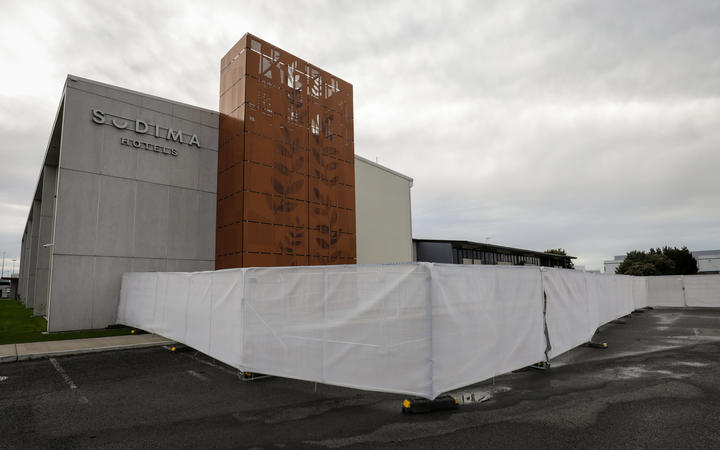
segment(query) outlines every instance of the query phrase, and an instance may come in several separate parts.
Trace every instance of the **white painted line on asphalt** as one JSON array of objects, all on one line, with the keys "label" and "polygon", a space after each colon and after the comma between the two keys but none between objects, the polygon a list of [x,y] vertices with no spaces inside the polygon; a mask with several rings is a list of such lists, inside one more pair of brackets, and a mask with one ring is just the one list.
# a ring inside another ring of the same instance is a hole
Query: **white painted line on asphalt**
[{"label": "white painted line on asphalt", "polygon": [[209,381],[209,378],[199,373],[192,370],[187,370],[187,373],[196,378],[203,381]]},{"label": "white painted line on asphalt", "polygon": [[65,382],[69,385],[70,389],[73,390],[78,389],[78,387],[72,380],[62,367],[60,365],[58,361],[54,358],[49,358],[49,360],[56,370],[61,376]]},{"label": "white painted line on asphalt", "polygon": [[[49,360],[58,373],[59,373],[65,382],[70,387],[71,391],[78,390],[77,392],[79,393],[79,388],[72,380],[56,359],[51,357]],[[79,403],[84,404],[90,403],[86,396],[82,395],[78,399]]]},{"label": "white painted line on asphalt", "polygon": [[221,366],[189,354],[183,353],[179,353],[182,355],[193,360],[205,365],[215,368],[233,376],[238,376],[240,371],[229,369],[225,367]]}]

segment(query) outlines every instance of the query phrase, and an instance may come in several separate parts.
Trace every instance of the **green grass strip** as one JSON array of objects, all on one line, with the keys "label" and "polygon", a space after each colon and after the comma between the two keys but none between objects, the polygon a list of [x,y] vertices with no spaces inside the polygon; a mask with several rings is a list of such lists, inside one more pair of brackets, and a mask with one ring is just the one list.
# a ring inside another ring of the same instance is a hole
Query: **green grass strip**
[{"label": "green grass strip", "polygon": [[14,300],[0,300],[0,345],[34,342],[113,336],[130,334],[131,329],[127,327],[108,329],[100,329],[42,334],[47,330],[47,322],[45,318],[33,316],[33,310],[25,307],[21,302]]}]

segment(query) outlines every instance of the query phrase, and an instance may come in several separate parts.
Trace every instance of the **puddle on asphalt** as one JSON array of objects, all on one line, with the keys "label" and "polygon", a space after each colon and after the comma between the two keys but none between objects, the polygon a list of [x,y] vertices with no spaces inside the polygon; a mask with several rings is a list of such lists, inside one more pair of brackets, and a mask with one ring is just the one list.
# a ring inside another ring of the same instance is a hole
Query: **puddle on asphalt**
[{"label": "puddle on asphalt", "polygon": [[696,362],[684,361],[680,361],[682,362],[675,362],[673,365],[685,366],[690,367],[698,367],[696,368],[702,367],[706,367],[710,365],[711,364],[706,363]]},{"label": "puddle on asphalt", "polygon": [[457,400],[460,405],[482,403],[488,401],[498,394],[510,391],[512,389],[507,386],[494,386],[487,389],[479,390],[467,390],[452,392],[451,395]]},{"label": "puddle on asphalt", "polygon": [[690,374],[686,374],[676,373],[669,370],[653,370],[640,366],[631,366],[627,367],[622,367],[615,369],[607,369],[605,372],[610,376],[616,379],[634,379],[652,376],[660,376],[669,378],[678,379],[686,378],[690,376]]}]

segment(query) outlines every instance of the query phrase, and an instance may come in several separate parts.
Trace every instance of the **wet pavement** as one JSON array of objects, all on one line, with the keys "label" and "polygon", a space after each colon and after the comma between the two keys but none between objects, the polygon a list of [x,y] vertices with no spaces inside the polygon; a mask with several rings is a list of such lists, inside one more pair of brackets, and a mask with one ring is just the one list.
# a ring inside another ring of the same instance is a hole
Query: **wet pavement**
[{"label": "wet pavement", "polygon": [[235,370],[194,352],[174,353],[162,348],[139,349],[0,364],[0,448],[137,448],[160,447],[185,448],[337,448],[342,447],[385,448],[579,448],[720,448],[720,310],[654,310],[634,315],[623,324],[609,324],[600,329],[593,341],[608,342],[608,350],[579,347],[553,360],[550,371],[529,369],[505,375],[454,392],[463,404],[458,410],[419,415],[401,415],[402,396],[354,390],[273,377],[252,381],[242,381]]}]

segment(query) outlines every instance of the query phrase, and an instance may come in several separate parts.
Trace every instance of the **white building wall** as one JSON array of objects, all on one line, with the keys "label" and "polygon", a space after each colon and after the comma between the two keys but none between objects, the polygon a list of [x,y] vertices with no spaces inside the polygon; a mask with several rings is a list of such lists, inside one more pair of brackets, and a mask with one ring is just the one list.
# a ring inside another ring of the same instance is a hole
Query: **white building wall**
[{"label": "white building wall", "polygon": [[720,253],[715,255],[711,255],[701,256],[697,257],[698,267],[698,273],[709,272],[716,272],[720,271]]},{"label": "white building wall", "polygon": [[609,274],[615,274],[615,271],[619,265],[623,262],[621,261],[617,261],[614,260],[610,261],[604,261],[604,273]]},{"label": "white building wall", "polygon": [[370,264],[408,262],[412,261],[412,236],[410,191],[414,180],[410,178],[356,155],[355,160],[356,230],[357,260],[358,264]]}]

